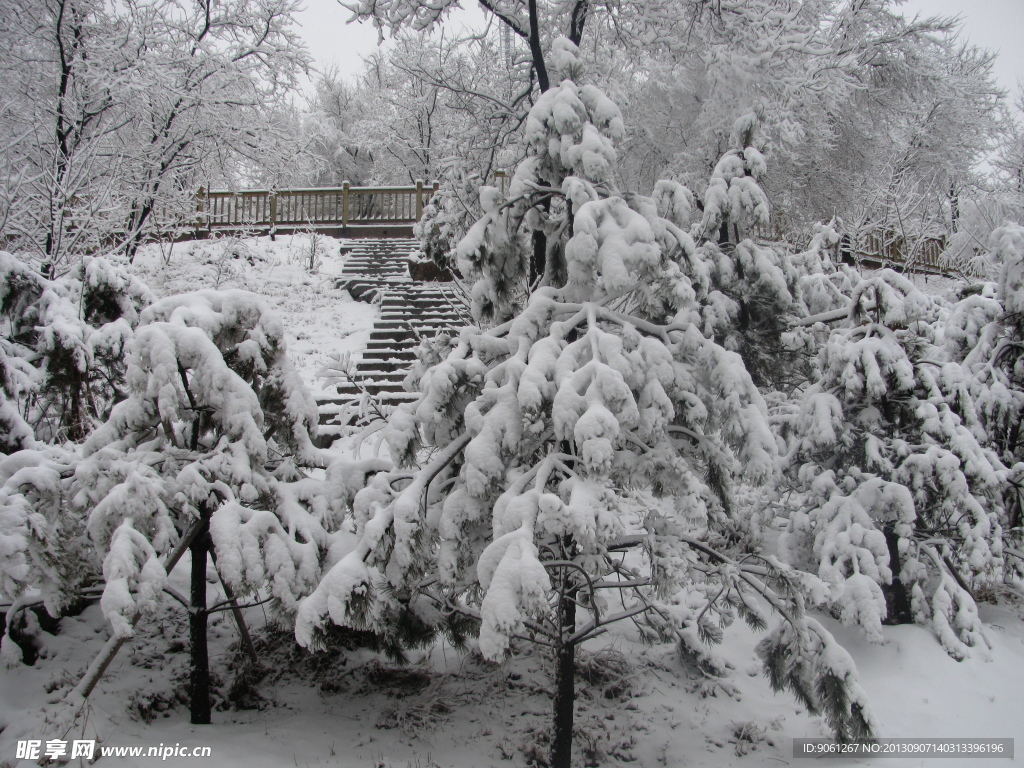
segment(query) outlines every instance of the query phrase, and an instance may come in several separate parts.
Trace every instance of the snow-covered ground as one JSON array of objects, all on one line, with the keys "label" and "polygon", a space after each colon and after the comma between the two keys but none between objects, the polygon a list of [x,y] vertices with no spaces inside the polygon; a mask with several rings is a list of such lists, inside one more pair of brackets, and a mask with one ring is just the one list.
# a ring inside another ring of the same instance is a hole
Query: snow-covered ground
[{"label": "snow-covered ground", "polygon": [[[543,733],[550,717],[552,661],[541,650],[523,645],[506,665],[491,665],[474,654],[441,643],[428,652],[413,652],[404,667],[364,650],[313,655],[289,642],[288,630],[268,627],[261,607],[246,610],[263,658],[264,671],[253,684],[245,684],[232,614],[216,613],[211,619],[211,660],[216,679],[214,724],[190,726],[185,698],[188,620],[179,605],[168,599],[116,659],[92,699],[85,736],[97,735],[105,746],[210,746],[210,758],[106,757],[100,765],[203,765],[223,767],[332,766],[411,768],[538,765],[547,756]],[[773,694],[753,650],[760,637],[741,623],[726,631],[722,654],[736,665],[730,682],[720,683],[684,666],[670,646],[643,647],[629,625],[621,624],[582,651],[575,751],[579,765],[700,766],[929,765],[930,759],[794,759],[792,739],[830,734],[821,718],[809,715],[789,694]],[[1024,746],[1024,604],[1009,594],[980,607],[993,648],[990,660],[952,661],[929,631],[918,626],[884,627],[884,644],[869,645],[857,631],[820,617],[854,657],[883,737],[1021,737]],[[284,314],[289,350],[308,385],[318,392],[317,371],[334,357],[363,348],[378,309],[352,300],[333,285],[344,264],[339,241],[324,237],[314,270],[309,270],[311,240],[298,235],[240,241],[179,243],[170,252],[151,245],[137,258],[136,271],[158,296],[210,286],[242,288],[259,293]],[[0,764],[31,764],[14,760],[16,740],[42,737],[47,700],[67,691],[105,641],[107,629],[98,605],[63,620],[35,666],[17,666],[0,676]],[[1011,760],[945,759],[938,766],[1005,765]],[[187,591],[187,557],[171,576],[179,590]]]},{"label": "snow-covered ground", "polygon": [[[212,726],[190,726],[185,701],[187,621],[174,604],[140,628],[139,637],[118,658],[94,697],[89,724],[108,746],[211,746],[211,759],[168,758],[164,764],[256,768],[284,766],[345,766],[373,768],[409,768],[536,765],[530,757],[547,753],[539,738],[550,716],[550,660],[529,647],[501,667],[443,645],[428,653],[413,654],[404,668],[361,650],[346,656],[316,656],[280,644],[266,663],[271,672],[256,686],[260,700],[239,692],[234,699],[254,709],[233,710],[228,692],[237,670],[238,654],[227,649],[237,638],[229,613],[217,613],[211,632],[213,669],[220,680]],[[748,663],[737,665],[731,684],[721,685],[683,667],[670,647],[643,647],[624,629],[591,645],[581,655],[589,685],[580,684],[575,752],[581,765],[699,766],[705,767],[788,765],[929,765],[931,760],[794,760],[792,738],[826,736],[827,728],[786,694],[773,695],[752,650],[759,637],[742,625],[727,632],[722,654]],[[992,661],[953,662],[926,629],[914,626],[886,628],[884,645],[869,645],[855,633],[828,619],[825,624],[853,653],[884,737],[1021,737],[1024,706],[1024,606],[983,606],[994,648]],[[104,640],[104,622],[97,606],[64,621],[44,662],[7,671],[0,679],[4,732],[0,745],[5,760],[14,754],[13,739],[38,737],[38,712],[47,698],[45,690],[77,677]],[[157,758],[108,758],[110,765],[149,765]],[[940,766],[975,766],[971,760],[942,760]],[[259,625],[259,610],[249,609],[250,622]]]},{"label": "snow-covered ground", "polygon": [[[340,251],[343,241],[320,235],[314,238],[302,233],[293,235],[280,235],[273,242],[269,237],[249,238],[228,238],[144,247],[135,260],[136,273],[158,297],[209,287],[238,288],[260,294],[285,317],[288,350],[300,373],[315,395],[322,390],[322,382],[316,375],[330,360],[346,353],[359,352],[365,347],[371,326],[378,315],[377,306],[353,301],[348,294],[333,287],[346,262]],[[309,269],[312,254],[315,269]]]}]

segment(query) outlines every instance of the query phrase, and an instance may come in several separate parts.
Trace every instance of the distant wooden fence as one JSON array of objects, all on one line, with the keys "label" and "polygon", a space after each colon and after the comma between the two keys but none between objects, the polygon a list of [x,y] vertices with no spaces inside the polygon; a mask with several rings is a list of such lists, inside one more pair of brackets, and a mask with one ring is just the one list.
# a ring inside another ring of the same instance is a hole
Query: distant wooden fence
[{"label": "distant wooden fence", "polygon": [[943,262],[942,255],[947,245],[945,237],[923,237],[915,241],[909,242],[903,237],[893,232],[872,230],[854,237],[844,236],[840,244],[840,255],[844,260],[881,266],[904,267],[913,271],[937,273],[946,273],[951,271],[951,266]]},{"label": "distant wooden fence", "polygon": [[336,227],[345,229],[352,225],[411,225],[421,220],[423,210],[439,187],[438,181],[428,186],[418,181],[415,186],[399,187],[355,187],[346,182],[342,187],[270,190],[210,191],[199,189],[196,205],[196,230],[253,227],[272,230],[280,228],[295,229],[306,227],[319,228]]},{"label": "distant wooden fence", "polygon": [[[844,234],[834,248],[834,256],[838,260],[851,264],[859,264],[872,268],[891,267],[897,269],[938,274],[946,274],[963,271],[964,266],[949,263],[942,257],[948,245],[945,237],[925,236],[910,240],[892,230],[872,229],[853,234]],[[787,237],[775,221],[768,225],[755,228],[753,234],[755,238],[767,241],[782,241]]]}]

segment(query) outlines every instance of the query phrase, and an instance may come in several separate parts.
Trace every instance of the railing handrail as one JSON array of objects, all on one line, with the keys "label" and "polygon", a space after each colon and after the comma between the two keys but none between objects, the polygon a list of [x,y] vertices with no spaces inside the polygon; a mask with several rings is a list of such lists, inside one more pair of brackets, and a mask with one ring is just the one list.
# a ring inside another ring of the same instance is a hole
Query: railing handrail
[{"label": "railing handrail", "polygon": [[201,191],[200,195],[211,197],[237,197],[246,196],[304,194],[329,193],[341,193],[346,190],[351,193],[370,194],[378,192],[383,193],[414,193],[418,190],[425,192],[437,191],[435,187],[424,184],[422,188],[417,186],[365,186],[331,187],[287,188],[274,190],[248,189],[234,191],[228,190],[221,190]]},{"label": "railing handrail", "polygon": [[271,189],[217,190],[209,191],[201,187],[196,196],[195,229],[209,231],[215,227],[252,226],[269,228],[272,234],[278,227],[311,226],[339,226],[346,230],[350,224],[407,225],[420,221],[424,209],[441,185],[436,181],[427,184],[418,179],[413,186],[353,186],[347,181],[339,187],[318,187]]}]

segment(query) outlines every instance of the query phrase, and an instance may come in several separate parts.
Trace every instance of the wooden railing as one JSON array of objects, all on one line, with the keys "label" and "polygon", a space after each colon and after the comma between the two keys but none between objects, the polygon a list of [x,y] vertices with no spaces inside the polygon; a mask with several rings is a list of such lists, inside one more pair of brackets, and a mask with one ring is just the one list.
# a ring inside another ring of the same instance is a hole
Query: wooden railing
[{"label": "wooden railing", "polygon": [[[849,263],[862,263],[873,268],[886,266],[913,271],[948,274],[957,271],[958,267],[947,263],[942,257],[947,245],[945,237],[924,236],[910,242],[894,230],[873,229],[844,235],[834,248],[834,256],[840,260]],[[755,239],[772,242],[786,240],[785,233],[774,220],[768,225],[755,227],[752,234]]]},{"label": "wooden railing", "polygon": [[944,238],[928,237],[923,238],[909,245],[902,236],[878,231],[871,231],[856,238],[856,252],[868,256],[876,256],[895,264],[911,263],[924,268],[939,270],[943,267],[940,258],[946,246]]},{"label": "wooden railing", "polygon": [[292,228],[326,226],[347,227],[354,224],[371,225],[413,224],[421,219],[423,210],[439,187],[438,181],[428,186],[419,180],[414,187],[355,187],[346,182],[342,187],[274,190],[214,191],[200,190],[197,196],[197,229],[206,230],[217,228],[256,227],[273,230],[278,227]]},{"label": "wooden railing", "polygon": [[946,239],[941,237],[923,237],[910,243],[903,237],[893,232],[871,230],[852,238],[844,237],[840,246],[841,254],[855,261],[878,262],[882,265],[902,266],[915,271],[943,273],[950,271],[949,265],[944,263],[941,257],[946,248]]}]

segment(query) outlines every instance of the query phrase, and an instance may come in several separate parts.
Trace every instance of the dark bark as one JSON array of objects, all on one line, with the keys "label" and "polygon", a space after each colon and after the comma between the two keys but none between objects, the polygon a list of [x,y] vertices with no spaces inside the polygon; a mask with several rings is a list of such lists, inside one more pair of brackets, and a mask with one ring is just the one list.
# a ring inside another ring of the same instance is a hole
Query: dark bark
[{"label": "dark bark", "polygon": [[124,246],[125,255],[129,263],[133,263],[135,257],[142,243],[144,230],[147,222],[154,209],[155,201],[151,198],[133,209],[129,217],[127,230],[129,234]]},{"label": "dark bark", "polygon": [[530,286],[533,286],[538,277],[543,274],[546,263],[547,237],[543,231],[538,229],[532,233],[532,251],[529,274],[529,280]]},{"label": "dark bark", "polygon": [[951,225],[951,231],[955,234],[958,230],[958,226],[960,217],[959,202],[959,196],[957,186],[955,182],[951,182],[950,187],[950,203]]},{"label": "dark bark", "polygon": [[569,38],[575,45],[580,46],[589,8],[589,0],[577,0],[573,8],[571,16],[571,21]]},{"label": "dark bark", "polygon": [[883,528],[889,555],[889,566],[892,572],[892,582],[887,585],[882,585],[883,593],[886,602],[887,614],[883,623],[888,625],[913,623],[913,618],[909,596],[907,590],[900,577],[902,564],[898,548],[898,538],[895,532],[893,523],[887,523]]},{"label": "dark bark", "polygon": [[[529,272],[529,284],[532,289],[539,277],[544,275],[547,262],[547,237],[543,229],[535,229],[532,234],[532,251]],[[545,198],[538,207],[543,211],[543,217],[546,221],[547,215],[550,211],[551,203],[550,198]]]},{"label": "dark bark", "polygon": [[[575,643],[562,643],[557,650],[555,692],[553,710],[553,729],[551,743],[551,768],[570,768],[571,762],[575,699],[574,679],[575,673]],[[562,629],[563,638],[574,632],[576,607],[575,598],[576,590],[572,589],[561,598],[559,604],[559,619]]]},{"label": "dark bark", "polygon": [[540,37],[538,13],[536,0],[528,0],[529,24],[530,24],[528,41],[534,69],[537,74],[538,85],[542,93],[548,90],[550,85]]},{"label": "dark bark", "polygon": [[204,530],[200,535],[196,536],[189,548],[191,555],[191,608],[189,618],[191,665],[190,684],[189,689],[191,724],[209,724],[211,720],[210,689],[210,679],[207,634],[208,615],[207,610],[207,588],[206,573],[210,541],[208,530]]}]

